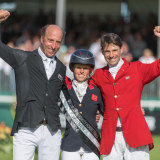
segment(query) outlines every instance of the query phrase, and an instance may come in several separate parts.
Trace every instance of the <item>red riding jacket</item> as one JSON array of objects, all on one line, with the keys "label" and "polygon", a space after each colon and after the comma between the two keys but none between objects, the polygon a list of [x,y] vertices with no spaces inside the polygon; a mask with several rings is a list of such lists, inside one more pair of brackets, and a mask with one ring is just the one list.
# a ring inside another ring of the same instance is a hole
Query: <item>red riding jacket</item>
[{"label": "red riding jacket", "polygon": [[101,133],[101,147],[100,145],[101,154],[106,155],[110,153],[115,140],[116,128],[117,124],[118,116],[122,119],[122,128],[124,137],[128,145],[133,148],[149,144],[151,150],[154,146],[152,137],[149,129],[145,119],[142,113],[140,103],[141,95],[144,85],[152,81],[160,75],[160,60],[155,61],[151,64],[144,64],[139,61],[133,62],[128,62],[123,59],[124,63],[118,72],[116,76],[115,81],[109,71],[109,66],[99,69],[97,69],[91,79],[90,83],[100,88],[103,98],[105,108],[104,109],[104,115]]}]

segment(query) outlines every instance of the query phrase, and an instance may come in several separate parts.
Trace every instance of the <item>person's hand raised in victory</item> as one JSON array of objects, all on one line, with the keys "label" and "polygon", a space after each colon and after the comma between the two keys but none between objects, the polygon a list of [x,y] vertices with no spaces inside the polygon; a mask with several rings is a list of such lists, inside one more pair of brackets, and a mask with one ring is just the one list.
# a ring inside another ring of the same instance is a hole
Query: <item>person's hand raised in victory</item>
[{"label": "person's hand raised in victory", "polygon": [[156,26],[154,30],[153,30],[155,35],[160,38],[160,26]]},{"label": "person's hand raised in victory", "polygon": [[0,12],[0,23],[5,20],[10,16],[10,12],[9,12],[6,10],[1,9]]}]

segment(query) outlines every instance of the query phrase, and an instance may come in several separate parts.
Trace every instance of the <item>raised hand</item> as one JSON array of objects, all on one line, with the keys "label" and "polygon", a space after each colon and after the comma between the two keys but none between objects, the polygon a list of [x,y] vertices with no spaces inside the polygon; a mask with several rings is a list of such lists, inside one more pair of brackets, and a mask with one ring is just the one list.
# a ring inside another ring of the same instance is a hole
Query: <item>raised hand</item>
[{"label": "raised hand", "polygon": [[99,110],[98,112],[97,110],[96,120],[97,124],[99,122],[100,118]]},{"label": "raised hand", "polygon": [[142,107],[141,110],[143,114],[144,115],[145,115],[145,111]]},{"label": "raised hand", "polygon": [[14,104],[14,109],[16,112],[17,103],[16,101]]},{"label": "raised hand", "polygon": [[160,38],[160,26],[156,26],[154,30],[153,30],[155,35]]},{"label": "raised hand", "polygon": [[6,19],[10,16],[10,12],[9,12],[6,10],[1,9],[0,12],[0,23]]}]

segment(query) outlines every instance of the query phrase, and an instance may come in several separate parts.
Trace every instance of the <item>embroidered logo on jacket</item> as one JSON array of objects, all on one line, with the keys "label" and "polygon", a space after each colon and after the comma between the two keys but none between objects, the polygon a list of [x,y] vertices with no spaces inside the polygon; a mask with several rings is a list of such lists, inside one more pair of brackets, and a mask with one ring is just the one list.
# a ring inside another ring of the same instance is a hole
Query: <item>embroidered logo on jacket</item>
[{"label": "embroidered logo on jacket", "polygon": [[62,82],[63,78],[60,74],[59,75],[58,73],[58,77]]},{"label": "embroidered logo on jacket", "polygon": [[97,95],[92,94],[92,95],[91,99],[95,101],[97,101]]},{"label": "embroidered logo on jacket", "polygon": [[126,80],[130,79],[130,76],[126,76],[128,77],[125,77],[125,81]]}]

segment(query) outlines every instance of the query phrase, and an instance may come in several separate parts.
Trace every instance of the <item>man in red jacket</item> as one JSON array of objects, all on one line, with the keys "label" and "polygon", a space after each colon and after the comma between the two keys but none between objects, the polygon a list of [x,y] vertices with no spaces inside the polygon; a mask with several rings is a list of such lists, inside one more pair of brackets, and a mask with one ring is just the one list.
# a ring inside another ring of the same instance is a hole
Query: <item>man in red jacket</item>
[{"label": "man in red jacket", "polygon": [[[101,145],[100,149],[103,156],[103,160],[149,160],[149,152],[154,146],[152,137],[149,129],[145,119],[141,111],[140,101],[142,92],[144,85],[152,81],[160,75],[160,60],[155,61],[151,64],[144,64],[139,61],[133,62],[128,62],[120,57],[123,49],[121,40],[119,36],[113,33],[112,33],[102,36],[101,41],[102,52],[106,61],[108,62],[108,65],[103,68],[97,69],[92,77],[91,82],[93,84],[100,88],[103,98],[105,107],[104,111],[104,115],[101,133],[102,136],[101,141]],[[154,31],[156,36],[160,37],[160,27],[156,27]]]}]

